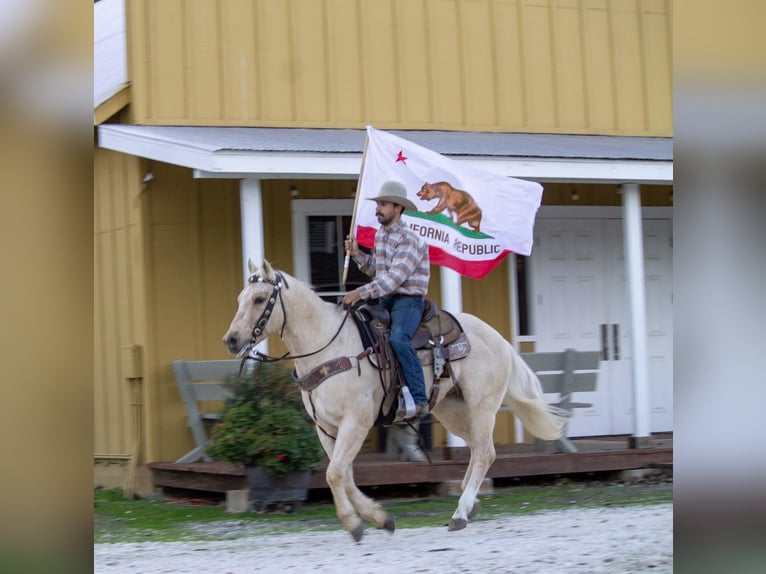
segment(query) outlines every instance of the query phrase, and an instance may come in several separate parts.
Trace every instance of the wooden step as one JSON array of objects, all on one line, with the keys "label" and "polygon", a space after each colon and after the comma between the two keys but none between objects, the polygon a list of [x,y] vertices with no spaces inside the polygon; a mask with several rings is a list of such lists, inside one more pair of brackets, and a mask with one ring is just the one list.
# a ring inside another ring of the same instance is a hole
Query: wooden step
[{"label": "wooden step", "polygon": [[[630,449],[627,437],[620,439],[610,438],[601,440],[592,438],[575,440],[579,453],[556,453],[542,452],[530,444],[498,446],[496,460],[487,473],[487,478],[510,478],[625,470],[652,467],[672,468],[673,451],[671,438],[656,438],[651,448]],[[354,464],[354,475],[357,486],[379,486],[442,482],[462,479],[468,465],[468,448],[441,449],[437,448],[428,452],[432,462],[404,462],[388,460],[383,453],[361,453]],[[173,488],[218,493],[248,488],[242,465],[220,462],[175,463],[171,462],[152,462],[147,465],[152,470],[154,485],[158,488]],[[325,477],[326,459],[312,476],[309,489],[328,489]]]}]

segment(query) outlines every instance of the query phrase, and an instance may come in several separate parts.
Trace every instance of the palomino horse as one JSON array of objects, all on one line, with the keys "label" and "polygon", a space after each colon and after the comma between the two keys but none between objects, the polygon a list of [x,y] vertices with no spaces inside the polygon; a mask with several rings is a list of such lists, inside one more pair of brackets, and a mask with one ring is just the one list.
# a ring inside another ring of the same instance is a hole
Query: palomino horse
[{"label": "palomino horse", "polygon": [[[250,262],[250,278],[238,298],[238,309],[223,341],[231,353],[240,356],[269,335],[279,333],[294,361],[296,374],[300,379],[328,362],[342,358],[354,367],[328,377],[311,390],[302,392],[303,403],[316,422],[318,436],[329,458],[326,478],[332,492],[338,517],[357,542],[363,537],[365,520],[393,532],[395,528],[394,519],[380,505],[360,491],[354,482],[352,464],[376,419],[383,397],[379,374],[367,359],[356,359],[363,350],[360,334],[352,321],[345,321],[346,313],[341,307],[324,301],[307,285],[281,271],[275,271],[266,260],[259,269]],[[531,435],[548,440],[559,438],[563,427],[562,413],[545,402],[539,380],[514,349],[496,330],[473,315],[462,313],[457,315],[471,344],[471,352],[467,357],[451,363],[452,378],[442,381],[433,414],[450,432],[464,440],[470,449],[470,458],[457,508],[449,522],[449,530],[461,530],[478,510],[477,492],[487,471],[495,459],[493,432],[496,412],[503,403],[515,412]],[[432,379],[432,365],[424,368],[427,385]]]}]

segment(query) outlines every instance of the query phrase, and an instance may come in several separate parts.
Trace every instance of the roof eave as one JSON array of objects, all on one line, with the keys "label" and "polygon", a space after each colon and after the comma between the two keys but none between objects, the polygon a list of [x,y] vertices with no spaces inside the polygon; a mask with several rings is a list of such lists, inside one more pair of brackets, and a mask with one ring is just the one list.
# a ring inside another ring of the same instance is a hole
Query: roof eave
[{"label": "roof eave", "polygon": [[94,126],[99,126],[127,106],[131,102],[130,84],[126,83],[109,96],[104,99],[94,107]]},{"label": "roof eave", "polygon": [[[121,129],[117,126],[103,125],[99,127],[99,146],[124,153],[193,169],[195,177],[240,179],[245,178],[276,179],[294,178],[311,179],[357,179],[361,166],[362,152],[250,151],[224,150],[175,138],[158,137]],[[545,182],[565,182],[671,184],[673,179],[673,162],[669,160],[541,158],[505,156],[460,156],[452,155],[448,157],[480,169],[501,175]]]}]

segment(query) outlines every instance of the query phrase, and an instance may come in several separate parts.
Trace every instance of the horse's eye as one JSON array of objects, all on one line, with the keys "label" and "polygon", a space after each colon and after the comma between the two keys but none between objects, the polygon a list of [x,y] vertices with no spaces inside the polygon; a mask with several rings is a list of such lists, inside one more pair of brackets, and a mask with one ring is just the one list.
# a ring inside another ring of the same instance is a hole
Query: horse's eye
[{"label": "horse's eye", "polygon": [[259,305],[265,302],[265,298],[259,296],[254,299],[254,303],[255,305]]}]

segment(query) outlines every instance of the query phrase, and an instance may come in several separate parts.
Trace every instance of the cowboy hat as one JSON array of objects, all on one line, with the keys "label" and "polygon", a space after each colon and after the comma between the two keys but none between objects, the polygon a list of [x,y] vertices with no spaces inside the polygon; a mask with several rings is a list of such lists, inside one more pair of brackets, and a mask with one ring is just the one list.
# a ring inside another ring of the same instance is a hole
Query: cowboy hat
[{"label": "cowboy hat", "polygon": [[418,211],[418,210],[414,203],[407,198],[407,194],[405,186],[401,183],[397,181],[387,181],[381,185],[377,197],[367,197],[366,199],[373,201],[386,201],[402,205],[406,211]]}]

